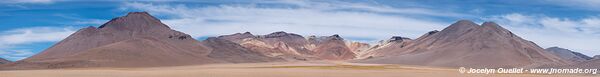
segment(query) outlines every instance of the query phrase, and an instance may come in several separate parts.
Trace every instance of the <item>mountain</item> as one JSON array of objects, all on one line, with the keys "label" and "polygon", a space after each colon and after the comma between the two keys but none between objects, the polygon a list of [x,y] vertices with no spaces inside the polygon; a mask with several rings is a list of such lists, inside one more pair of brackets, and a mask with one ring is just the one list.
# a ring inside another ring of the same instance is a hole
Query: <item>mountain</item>
[{"label": "mountain", "polygon": [[372,46],[366,43],[356,42],[347,42],[346,45],[349,45],[347,46],[350,50],[351,51],[356,54],[356,55],[358,59],[358,56],[363,54],[367,52],[371,47]]},{"label": "mountain", "polygon": [[231,41],[236,43],[244,47],[253,51],[259,52],[268,56],[285,59],[286,61],[303,60],[314,59],[318,59],[315,57],[304,57],[307,55],[312,55],[312,51],[311,51],[304,47],[304,45],[308,44],[308,43],[307,39],[306,41],[303,36],[291,33],[287,33],[282,31],[278,32],[271,33],[267,35],[254,35],[248,32],[242,33],[237,33],[229,35],[218,36],[217,38]]},{"label": "mountain", "polygon": [[6,64],[12,62],[3,58],[0,58],[0,64]]},{"label": "mountain", "polygon": [[590,59],[592,60],[584,61],[574,64],[570,65],[558,66],[554,66],[552,67],[565,68],[580,68],[595,69],[600,68],[600,59]]},{"label": "mountain", "polygon": [[341,38],[338,34],[322,38],[325,40],[320,40],[315,42],[311,42],[317,47],[312,51],[316,53],[316,56],[322,59],[333,60],[345,60],[352,59],[356,57],[356,54],[350,50],[350,49],[346,44],[343,38]]},{"label": "mountain", "polygon": [[89,27],[81,29],[49,48],[36,55],[8,65],[10,68],[21,69],[52,68],[90,67],[140,67],[163,66],[188,65],[193,64],[221,63],[224,62],[212,59],[207,56],[210,52],[210,48],[203,45],[198,41],[194,39],[189,35],[178,31],[173,30],[156,18],[145,12],[130,12],[126,16],[115,18],[97,28],[93,27]]},{"label": "mountain", "polygon": [[310,36],[306,38],[297,34],[280,31],[279,32],[275,32],[265,35],[254,35],[248,32],[242,33],[237,33],[229,35],[225,35],[217,37],[218,38],[227,40],[235,42],[246,48],[247,48],[253,51],[260,52],[269,56],[275,57],[282,58],[288,61],[301,60],[345,60],[352,59],[356,56],[348,46],[345,40],[338,35],[315,37],[317,36]]},{"label": "mountain", "polygon": [[212,37],[211,37],[201,42],[205,45],[213,49],[209,55],[208,53],[208,57],[215,59],[229,62],[234,63],[247,63],[266,62],[279,61],[283,61],[283,59],[266,56],[263,54],[259,52],[253,51],[242,46],[236,43],[232,42],[228,40]]},{"label": "mountain", "polygon": [[591,58],[593,59],[600,59],[600,55],[596,55]]},{"label": "mountain", "polygon": [[361,54],[359,54],[359,58],[357,59],[366,59],[376,57],[382,57],[382,56],[394,54],[389,52],[390,51],[399,50],[397,49],[403,48],[411,43],[412,43],[412,39],[406,37],[398,36],[394,36],[389,39],[385,40],[378,41],[380,42],[376,45],[375,45],[369,49],[365,52]]},{"label": "mountain", "polygon": [[230,35],[225,35],[217,37],[220,39],[228,40],[233,42],[238,43],[242,42],[244,39],[249,38],[255,38],[255,36],[249,32],[244,32],[246,33],[237,33]]},{"label": "mountain", "polygon": [[414,40],[410,44],[403,46],[388,46],[387,51],[374,51],[377,53],[388,53],[387,55],[356,61],[357,62],[372,63],[395,64],[423,65],[428,66],[453,67],[484,67],[488,68],[501,67],[534,67],[546,65],[566,64],[571,63],[560,58],[545,51],[534,43],[523,39],[515,35],[511,32],[492,22],[485,22],[480,26],[468,20],[461,20],[453,24],[438,32],[434,31],[428,33]]},{"label": "mountain", "polygon": [[575,52],[567,49],[556,47],[549,47],[551,48],[546,48],[545,51],[547,51],[563,59],[575,62],[581,62],[586,61],[592,59],[592,57],[587,56],[578,52]]}]

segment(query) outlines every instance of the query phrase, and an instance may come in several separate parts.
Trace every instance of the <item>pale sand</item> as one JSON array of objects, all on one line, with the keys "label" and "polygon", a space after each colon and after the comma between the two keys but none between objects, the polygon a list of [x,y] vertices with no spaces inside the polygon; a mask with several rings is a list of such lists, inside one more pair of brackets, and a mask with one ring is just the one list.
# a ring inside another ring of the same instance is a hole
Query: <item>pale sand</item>
[{"label": "pale sand", "polygon": [[525,74],[461,74],[456,69],[442,68],[435,68],[415,66],[399,65],[388,65],[366,64],[347,63],[339,62],[290,62],[288,63],[258,63],[236,64],[222,64],[204,65],[188,66],[166,67],[144,68],[90,68],[68,69],[38,70],[6,70],[0,71],[0,77],[480,77],[484,76],[503,77],[575,77],[579,76],[583,77],[592,76],[599,76],[597,75],[547,75]]}]

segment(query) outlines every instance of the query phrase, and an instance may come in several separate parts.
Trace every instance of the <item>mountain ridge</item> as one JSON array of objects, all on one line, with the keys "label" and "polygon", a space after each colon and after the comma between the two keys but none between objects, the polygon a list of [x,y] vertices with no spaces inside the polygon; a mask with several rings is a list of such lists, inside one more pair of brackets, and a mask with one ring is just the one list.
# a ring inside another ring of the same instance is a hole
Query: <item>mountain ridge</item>
[{"label": "mountain ridge", "polygon": [[550,64],[566,64],[571,63],[562,60],[553,55],[546,53],[543,49],[531,42],[523,39],[513,34],[509,31],[492,22],[485,22],[480,26],[468,20],[460,20],[440,31],[432,34],[428,33],[421,37],[415,40],[405,48],[399,48],[389,51],[379,51],[379,53],[386,53],[387,55],[382,57],[378,57],[374,59],[359,60],[358,62],[373,63],[396,64],[425,65],[428,66],[456,67],[532,67]]},{"label": "mountain ridge", "polygon": [[[0,69],[32,69],[65,68],[108,67],[147,67],[229,63],[248,63],[323,60],[332,61],[346,61],[364,63],[387,64],[402,64],[447,67],[534,67],[552,65],[566,65],[575,62],[564,59],[543,49],[534,43],[518,36],[494,22],[485,22],[480,25],[468,20],[459,20],[440,31],[434,30],[426,33],[416,39],[412,39],[400,36],[394,36],[375,45],[349,41],[337,34],[326,36],[303,36],[298,34],[279,31],[263,35],[257,35],[247,32],[210,37],[202,41],[197,40],[185,33],[174,30],[146,12],[131,12],[124,16],[114,18],[98,27],[90,26],[79,30],[42,52],[33,56],[19,61],[1,65]],[[584,57],[574,51],[571,55]]]},{"label": "mountain ridge", "polygon": [[0,64],[6,64],[12,62],[3,58],[0,58]]}]

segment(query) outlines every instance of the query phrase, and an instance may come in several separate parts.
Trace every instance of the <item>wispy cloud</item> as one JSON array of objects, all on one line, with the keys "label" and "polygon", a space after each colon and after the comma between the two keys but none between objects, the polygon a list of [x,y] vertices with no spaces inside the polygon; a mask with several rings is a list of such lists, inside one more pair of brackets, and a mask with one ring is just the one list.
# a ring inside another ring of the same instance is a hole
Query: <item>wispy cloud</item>
[{"label": "wispy cloud", "polygon": [[11,60],[19,60],[29,56],[33,55],[33,53],[30,49],[26,49],[18,48],[23,45],[39,43],[44,42],[56,42],[61,40],[65,38],[76,31],[74,29],[70,27],[32,27],[30,28],[26,28],[9,30],[9,31],[0,32],[0,57],[7,58]]},{"label": "wispy cloud", "polygon": [[[247,31],[257,34],[265,34],[277,31],[284,31],[308,35],[321,35],[323,36],[337,34],[348,37],[363,37],[371,39],[386,39],[393,35],[397,35],[411,37],[417,37],[426,32],[432,30],[440,29],[446,26],[447,22],[443,22],[432,20],[403,16],[407,14],[424,14],[430,16],[447,16],[438,12],[422,8],[395,8],[376,5],[359,4],[342,2],[334,4],[323,2],[291,1],[286,1],[282,2],[269,2],[272,4],[277,4],[291,7],[260,7],[260,4],[225,4],[216,6],[194,7],[181,4],[160,4],[133,2],[124,4],[123,9],[130,9],[147,11],[155,15],[160,15],[170,17],[162,21],[178,30],[182,31],[196,37],[205,36],[212,36],[228,34]],[[360,11],[348,9],[362,9]],[[395,14],[388,14],[391,12]]]},{"label": "wispy cloud", "polygon": [[595,16],[579,19],[560,18],[556,17],[551,17],[540,15],[527,15],[516,13],[510,14],[493,16],[489,18],[485,18],[484,20],[491,21],[495,21],[504,26],[518,35],[524,38],[535,42],[543,47],[557,46],[574,50],[590,55],[591,54],[600,54],[600,48],[596,47],[600,45],[600,18]]},{"label": "wispy cloud", "polygon": [[550,4],[553,5],[556,5],[570,7],[577,9],[584,9],[589,10],[600,11],[600,10],[597,9],[600,9],[600,0],[543,0],[539,2]]},{"label": "wispy cloud", "polygon": [[28,50],[12,50],[12,49],[10,50],[4,49],[0,51],[0,57],[8,60],[20,60],[28,57],[32,55],[34,55],[34,53],[32,51]]},{"label": "wispy cloud", "polygon": [[340,1],[333,0],[329,1],[313,2],[309,1],[289,0],[285,0],[281,1],[274,1],[269,3],[279,3],[295,5],[301,8],[315,9],[322,10],[349,10],[362,11],[376,13],[382,13],[401,14],[422,15],[432,16],[436,16],[457,17],[462,17],[471,16],[469,15],[445,11],[431,9],[420,7],[393,7],[386,5],[382,5],[376,2],[376,1],[357,3],[348,2]]}]

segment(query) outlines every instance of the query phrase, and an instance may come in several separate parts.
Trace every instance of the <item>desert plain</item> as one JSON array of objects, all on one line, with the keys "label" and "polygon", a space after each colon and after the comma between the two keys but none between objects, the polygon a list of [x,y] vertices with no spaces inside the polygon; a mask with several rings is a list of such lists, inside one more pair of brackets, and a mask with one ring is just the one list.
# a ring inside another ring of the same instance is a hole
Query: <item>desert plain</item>
[{"label": "desert plain", "polygon": [[319,61],[310,61],[306,62],[281,62],[259,63],[220,64],[195,65],[183,66],[158,67],[136,68],[77,68],[30,70],[6,70],[0,71],[0,77],[594,77],[599,75],[583,74],[567,75],[555,74],[551,75],[541,74],[465,74],[461,73],[455,68],[431,67],[423,66],[403,65],[393,64],[395,65],[381,64],[366,64],[341,62]]}]

